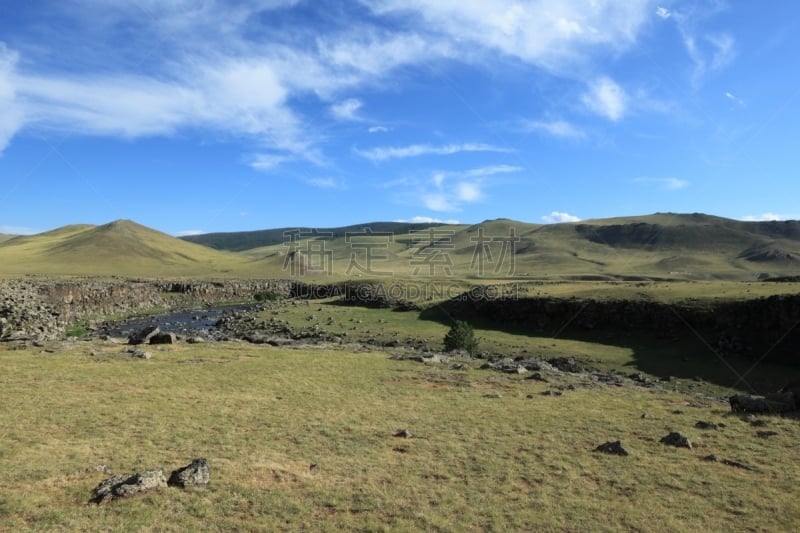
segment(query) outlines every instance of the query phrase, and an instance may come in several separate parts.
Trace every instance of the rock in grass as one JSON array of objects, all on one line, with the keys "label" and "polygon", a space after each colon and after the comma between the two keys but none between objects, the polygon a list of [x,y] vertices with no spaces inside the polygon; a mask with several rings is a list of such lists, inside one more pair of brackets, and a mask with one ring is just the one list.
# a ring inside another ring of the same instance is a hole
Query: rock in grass
[{"label": "rock in grass", "polygon": [[685,436],[677,432],[672,432],[667,435],[661,438],[660,442],[667,445],[678,447],[683,447],[687,448],[691,450],[693,447],[691,441]]},{"label": "rock in grass", "polygon": [[617,441],[610,441],[600,445],[595,448],[594,451],[599,452],[615,455],[624,456],[628,456],[629,454],[623,447],[620,440]]},{"label": "rock in grass", "polygon": [[696,422],[695,427],[699,429],[706,429],[715,430],[719,428],[720,427],[717,423],[704,421],[700,421]]},{"label": "rock in grass", "polygon": [[204,458],[196,458],[188,465],[173,471],[170,476],[168,482],[168,486],[176,486],[184,488],[188,486],[196,486],[203,487],[207,486],[210,481],[210,471],[208,461]]},{"label": "rock in grass", "polygon": [[151,338],[159,334],[160,330],[158,326],[150,326],[136,333],[132,334],[129,338],[129,344],[133,345],[144,344],[150,341]]},{"label": "rock in grass", "polygon": [[152,336],[149,340],[149,344],[153,345],[162,344],[175,344],[177,341],[177,337],[174,333],[168,332],[163,332]]},{"label": "rock in grass", "polygon": [[167,481],[162,470],[142,471],[131,475],[116,475],[101,482],[94,490],[90,503],[103,504],[119,498],[128,498],[161,489],[167,487]]},{"label": "rock in grass", "polygon": [[403,438],[410,438],[412,437],[412,433],[406,429],[398,429],[393,435],[394,437]]}]

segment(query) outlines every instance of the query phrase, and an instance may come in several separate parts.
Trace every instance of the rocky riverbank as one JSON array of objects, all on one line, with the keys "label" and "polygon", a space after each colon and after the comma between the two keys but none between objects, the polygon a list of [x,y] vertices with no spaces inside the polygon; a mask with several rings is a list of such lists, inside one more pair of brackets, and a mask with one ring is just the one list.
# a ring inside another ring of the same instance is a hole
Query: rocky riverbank
[{"label": "rocky riverbank", "polygon": [[178,282],[133,280],[103,281],[92,279],[63,281],[43,280],[0,280],[0,339],[53,339],[63,337],[70,325],[85,321],[90,325],[111,315],[124,315],[156,309],[169,310],[195,306],[204,306],[233,301],[252,301],[257,294],[273,294],[290,295],[294,289],[295,282],[286,280],[238,281],[182,281]]}]

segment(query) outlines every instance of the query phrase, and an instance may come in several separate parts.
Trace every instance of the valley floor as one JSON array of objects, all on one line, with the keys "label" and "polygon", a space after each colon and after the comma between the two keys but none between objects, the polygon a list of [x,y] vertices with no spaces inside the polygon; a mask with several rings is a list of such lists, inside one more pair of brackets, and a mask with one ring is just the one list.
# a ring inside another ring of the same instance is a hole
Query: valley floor
[{"label": "valley floor", "polygon": [[[475,368],[392,360],[387,352],[365,350],[359,353],[327,347],[280,348],[236,342],[151,347],[152,360],[132,359],[118,343],[97,340],[46,343],[41,347],[11,343],[0,344],[0,530],[272,531],[373,531],[634,530],[791,531],[800,521],[796,487],[800,472],[800,421],[776,416],[741,417],[720,402],[665,390],[590,384],[567,374],[547,383]],[[120,473],[183,466],[196,456],[209,459],[212,483],[206,490],[167,490],[98,507],[86,504],[105,469]],[[690,437],[694,449],[668,447],[658,441],[673,430]],[[619,440],[631,455],[620,457],[592,451],[601,443]],[[700,421],[719,423],[718,430],[696,428]],[[393,437],[400,428],[409,430],[411,438]]]}]

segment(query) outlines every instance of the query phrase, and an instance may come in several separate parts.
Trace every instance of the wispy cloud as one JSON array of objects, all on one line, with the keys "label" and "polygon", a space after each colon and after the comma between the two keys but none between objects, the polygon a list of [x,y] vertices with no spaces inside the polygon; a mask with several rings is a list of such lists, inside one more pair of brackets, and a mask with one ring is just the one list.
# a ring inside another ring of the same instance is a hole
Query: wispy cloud
[{"label": "wispy cloud", "polygon": [[387,127],[383,126],[373,126],[369,128],[368,127],[368,132],[371,133],[385,133],[390,131],[391,130]]},{"label": "wispy cloud", "polygon": [[585,132],[572,124],[564,120],[539,121],[535,120],[522,121],[522,130],[532,132],[539,132],[553,137],[572,140],[578,140],[586,138]]},{"label": "wispy cloud", "polygon": [[199,230],[193,229],[191,230],[187,230],[179,231],[174,234],[175,237],[178,237],[193,236],[206,234],[207,232],[203,230]]},{"label": "wispy cloud", "polygon": [[476,168],[458,172],[436,172],[430,178],[418,191],[418,197],[426,208],[433,211],[446,212],[458,211],[466,204],[478,202],[486,198],[486,188],[491,186],[490,177],[502,174],[514,173],[524,170],[520,167],[505,165],[496,165]]},{"label": "wispy cloud", "polygon": [[559,223],[578,222],[582,219],[579,217],[565,212],[553,211],[548,215],[543,215],[541,218],[542,221],[549,224],[554,223]]},{"label": "wispy cloud", "polygon": [[406,223],[430,223],[453,224],[459,224],[459,221],[455,219],[441,219],[433,217],[427,216],[415,216],[409,219],[403,219],[395,220],[395,222]]},{"label": "wispy cloud", "polygon": [[627,110],[628,102],[628,98],[622,87],[609,77],[603,76],[592,81],[589,85],[588,91],[580,98],[584,105],[592,112],[613,121],[618,121],[624,116]]},{"label": "wispy cloud", "polygon": [[652,12],[652,0],[630,0],[622,2],[593,2],[590,9],[582,0],[541,0],[537,2],[522,2],[515,0],[498,0],[491,2],[432,2],[428,0],[362,0],[377,14],[407,17],[430,32],[458,45],[456,49],[463,52],[472,48],[474,54],[487,49],[492,56],[498,52],[550,70],[561,71],[591,55],[597,49],[624,49],[634,44],[637,34]]},{"label": "wispy cloud", "polygon": [[656,15],[665,20],[670,18],[671,16],[671,11],[663,6],[659,6],[656,10]]},{"label": "wispy cloud", "polygon": [[329,177],[323,177],[321,178],[313,178],[306,180],[307,183],[315,187],[325,189],[339,189],[344,188],[344,184],[336,179]]},{"label": "wispy cloud", "polygon": [[747,221],[777,221],[796,220],[800,220],[800,214],[779,214],[770,212],[766,212],[759,215],[749,215],[742,217],[742,220]]},{"label": "wispy cloud", "polygon": [[724,96],[733,102],[739,105],[739,106],[743,106],[746,104],[743,100],[732,93],[728,91],[724,92]]},{"label": "wispy cloud", "polygon": [[638,183],[648,183],[657,185],[666,190],[679,190],[688,187],[689,182],[686,180],[675,178],[662,178],[644,177],[634,178],[633,182]]},{"label": "wispy cloud", "polygon": [[265,171],[271,170],[290,160],[291,158],[284,155],[268,154],[257,154],[250,160],[249,164],[254,170]]},{"label": "wispy cloud", "polygon": [[362,120],[358,115],[358,111],[362,108],[362,102],[357,99],[351,98],[335,104],[331,106],[331,112],[336,117],[343,120]]},{"label": "wispy cloud", "polygon": [[380,147],[368,150],[354,150],[357,154],[365,158],[376,162],[394,159],[398,159],[431,155],[451,155],[463,152],[497,152],[504,153],[511,152],[512,150],[487,144],[477,143],[465,143],[463,144],[450,144],[437,146],[425,144],[419,144],[397,147]]},{"label": "wispy cloud", "polygon": [[40,232],[40,230],[36,230],[32,228],[26,227],[6,225],[0,225],[0,233],[10,235],[30,235],[35,234]]},{"label": "wispy cloud", "polygon": [[17,53],[11,50],[0,40],[0,108],[3,110],[0,114],[0,154],[1,156],[11,139],[22,126],[23,122],[23,116],[21,108],[16,101],[16,91],[11,77],[16,67],[19,57]]}]

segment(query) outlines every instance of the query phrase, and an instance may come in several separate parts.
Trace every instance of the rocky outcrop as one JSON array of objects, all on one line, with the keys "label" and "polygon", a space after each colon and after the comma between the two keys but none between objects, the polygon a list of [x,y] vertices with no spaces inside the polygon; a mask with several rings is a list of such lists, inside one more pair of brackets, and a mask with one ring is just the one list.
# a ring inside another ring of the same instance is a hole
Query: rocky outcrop
[{"label": "rocky outcrop", "polygon": [[131,475],[116,475],[101,482],[93,491],[90,503],[103,504],[110,502],[116,499],[133,497],[162,489],[167,487],[167,480],[164,475],[163,470],[148,471],[138,472]]},{"label": "rocky outcrop", "polygon": [[210,481],[210,471],[208,461],[204,458],[198,458],[193,460],[190,464],[181,468],[172,471],[168,481],[168,486],[175,486],[183,488],[190,486],[199,487],[204,487],[208,485]]}]

